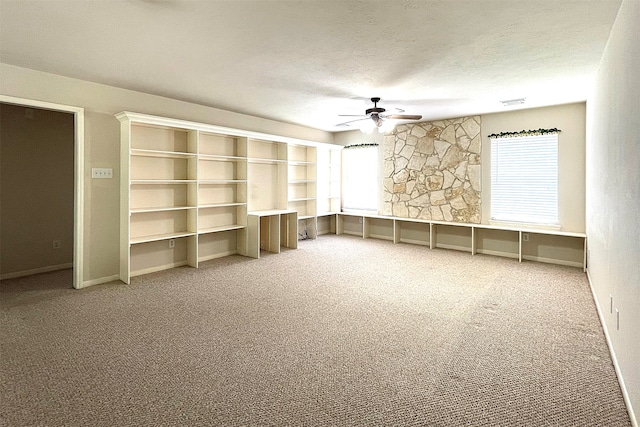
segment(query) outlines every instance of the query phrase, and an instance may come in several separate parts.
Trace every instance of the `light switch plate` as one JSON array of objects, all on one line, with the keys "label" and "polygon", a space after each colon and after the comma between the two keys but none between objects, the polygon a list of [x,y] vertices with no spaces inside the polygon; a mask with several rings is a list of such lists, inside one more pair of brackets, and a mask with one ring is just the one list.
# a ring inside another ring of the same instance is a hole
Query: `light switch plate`
[{"label": "light switch plate", "polygon": [[108,179],[113,178],[113,172],[112,168],[92,168],[92,178],[97,179]]}]

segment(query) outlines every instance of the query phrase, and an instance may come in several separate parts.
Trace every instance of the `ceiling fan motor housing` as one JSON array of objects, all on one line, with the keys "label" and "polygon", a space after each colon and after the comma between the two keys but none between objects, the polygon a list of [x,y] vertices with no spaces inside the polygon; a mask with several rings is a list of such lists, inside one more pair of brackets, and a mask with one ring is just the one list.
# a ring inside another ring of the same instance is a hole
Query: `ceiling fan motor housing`
[{"label": "ceiling fan motor housing", "polygon": [[377,107],[377,102],[379,102],[381,98],[377,97],[373,97],[375,98],[371,98],[371,100],[374,104],[374,107],[366,110],[366,114],[368,115],[372,113],[376,113],[378,114],[382,113],[386,111],[386,109],[379,107]]}]

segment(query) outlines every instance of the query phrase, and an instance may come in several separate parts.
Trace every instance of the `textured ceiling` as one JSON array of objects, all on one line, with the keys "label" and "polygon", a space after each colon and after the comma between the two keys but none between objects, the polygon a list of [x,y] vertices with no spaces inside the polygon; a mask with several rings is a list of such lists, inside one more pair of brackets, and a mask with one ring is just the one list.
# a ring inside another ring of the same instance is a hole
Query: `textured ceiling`
[{"label": "textured ceiling", "polygon": [[0,62],[29,68],[325,130],[345,130],[334,125],[346,121],[337,114],[359,114],[369,107],[367,98],[381,96],[381,107],[401,107],[408,114],[422,114],[425,120],[504,111],[500,100],[527,97],[526,108],[585,100],[622,0],[530,0],[260,1],[58,0],[54,1],[0,0]]}]

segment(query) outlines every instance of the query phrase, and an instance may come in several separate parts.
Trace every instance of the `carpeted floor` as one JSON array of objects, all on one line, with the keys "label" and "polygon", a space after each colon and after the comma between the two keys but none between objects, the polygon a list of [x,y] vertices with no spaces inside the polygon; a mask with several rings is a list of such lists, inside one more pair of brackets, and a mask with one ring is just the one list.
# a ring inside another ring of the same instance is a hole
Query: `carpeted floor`
[{"label": "carpeted floor", "polygon": [[381,425],[394,426],[631,426],[585,276],[580,269],[450,251],[330,234],[277,255],[268,253],[258,260],[234,256],[208,262],[198,269],[181,268],[134,278],[132,285],[110,284],[79,290],[69,289],[72,274],[66,271],[1,282],[1,380],[0,424],[10,426],[302,425],[315,426]]}]

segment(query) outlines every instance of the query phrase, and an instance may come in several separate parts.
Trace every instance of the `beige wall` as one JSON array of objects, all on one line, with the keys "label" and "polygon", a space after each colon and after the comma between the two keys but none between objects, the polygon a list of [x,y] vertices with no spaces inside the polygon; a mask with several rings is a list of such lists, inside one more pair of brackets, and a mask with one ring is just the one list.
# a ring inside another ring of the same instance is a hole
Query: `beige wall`
[{"label": "beige wall", "polygon": [[[73,177],[74,153],[74,118],[72,114],[0,104],[0,275],[5,276],[16,273],[62,266],[73,262],[74,181]],[[53,240],[60,240],[60,249],[53,249]],[[26,117],[27,112],[33,115]]]},{"label": "beige wall", "polygon": [[531,109],[526,109],[501,113],[482,115],[482,192],[482,223],[488,224],[490,217],[490,203],[491,197],[490,178],[491,158],[490,141],[487,136],[494,133],[544,128],[557,128],[562,131],[559,135],[558,165],[559,169],[558,179],[559,193],[558,197],[559,219],[563,231],[585,232],[585,131],[586,121],[585,114],[586,108],[585,103],[577,103],[564,105]]},{"label": "beige wall", "polygon": [[[226,111],[161,97],[41,72],[0,63],[0,94],[22,98],[85,108],[84,199],[84,244],[83,281],[95,283],[115,277],[119,270],[119,150],[120,145],[119,122],[113,115],[124,110],[198,122],[319,142],[333,142],[333,135],[327,132]],[[95,167],[113,167],[114,179],[91,179],[91,170]]]},{"label": "beige wall", "polygon": [[[613,28],[598,71],[594,93],[587,101],[587,209],[586,228],[589,252],[588,273],[619,368],[637,422],[637,414],[640,409],[640,183],[640,29],[638,23],[640,4],[637,0],[624,0]],[[617,329],[615,309],[619,311],[620,325]],[[610,309],[610,297],[613,297],[613,314]]]}]

